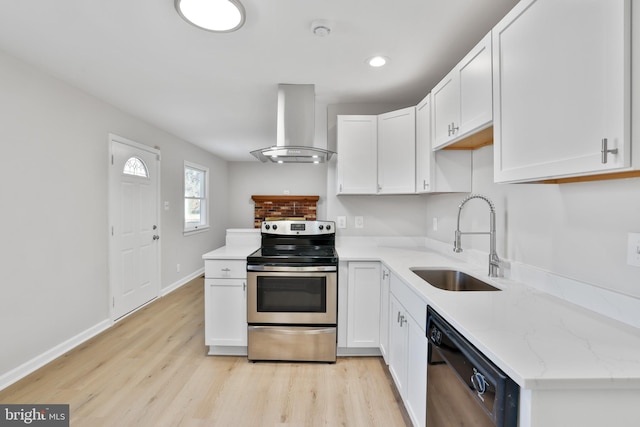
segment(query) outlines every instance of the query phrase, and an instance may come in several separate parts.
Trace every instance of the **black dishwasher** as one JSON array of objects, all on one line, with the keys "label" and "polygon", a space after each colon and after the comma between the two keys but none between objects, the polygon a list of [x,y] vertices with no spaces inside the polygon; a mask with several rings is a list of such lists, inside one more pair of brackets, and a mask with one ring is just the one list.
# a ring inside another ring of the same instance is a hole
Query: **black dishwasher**
[{"label": "black dishwasher", "polygon": [[437,427],[470,426],[477,427],[516,427],[518,423],[519,386],[480,352],[439,315],[431,307],[427,307],[428,366],[427,371],[427,402],[426,427]]}]

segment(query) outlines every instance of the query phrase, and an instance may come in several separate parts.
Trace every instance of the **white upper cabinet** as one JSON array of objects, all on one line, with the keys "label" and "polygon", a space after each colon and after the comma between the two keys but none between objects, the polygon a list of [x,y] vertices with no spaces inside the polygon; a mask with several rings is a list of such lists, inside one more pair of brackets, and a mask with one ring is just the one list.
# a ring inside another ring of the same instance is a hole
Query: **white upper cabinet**
[{"label": "white upper cabinet", "polygon": [[443,150],[435,152],[432,149],[431,102],[431,94],[428,94],[416,107],[416,193],[446,192],[470,192],[472,180],[472,152],[467,150]]},{"label": "white upper cabinet", "polygon": [[415,192],[415,174],[416,136],[415,107],[410,107],[379,115],[378,120],[378,194],[406,194]]},{"label": "white upper cabinet", "polygon": [[415,106],[403,109],[379,115],[339,115],[337,119],[337,144],[338,148],[337,175],[338,194],[415,194]]},{"label": "white upper cabinet", "polygon": [[[523,0],[493,29],[494,101],[494,165],[496,182],[521,182],[592,175],[620,171],[631,166],[630,113],[630,0]],[[604,145],[610,152],[603,152]]]},{"label": "white upper cabinet", "polygon": [[459,141],[491,125],[493,116],[492,107],[492,55],[491,32],[478,43],[432,91],[432,121],[434,138],[433,149],[440,149]]},{"label": "white upper cabinet", "polygon": [[338,115],[337,120],[337,142],[338,146],[337,175],[338,194],[376,194],[377,190],[377,130],[378,120],[377,115]]}]

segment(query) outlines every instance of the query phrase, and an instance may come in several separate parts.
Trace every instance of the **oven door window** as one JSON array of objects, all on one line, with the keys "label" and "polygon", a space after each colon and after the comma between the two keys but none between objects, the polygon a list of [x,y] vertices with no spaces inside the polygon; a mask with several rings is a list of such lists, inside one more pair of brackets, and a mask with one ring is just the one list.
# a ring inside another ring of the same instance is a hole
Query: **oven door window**
[{"label": "oven door window", "polygon": [[326,290],[326,277],[282,277],[260,276],[257,279],[257,312],[324,313],[327,311]]}]

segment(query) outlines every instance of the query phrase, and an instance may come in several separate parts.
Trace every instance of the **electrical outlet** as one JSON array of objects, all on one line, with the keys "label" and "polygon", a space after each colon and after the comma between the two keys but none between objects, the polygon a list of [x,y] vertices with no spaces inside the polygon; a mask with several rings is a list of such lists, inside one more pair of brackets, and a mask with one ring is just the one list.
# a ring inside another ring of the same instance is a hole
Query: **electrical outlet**
[{"label": "electrical outlet", "polygon": [[340,229],[344,229],[347,227],[346,220],[346,216],[338,216],[337,219],[337,227]]},{"label": "electrical outlet", "polygon": [[355,228],[364,228],[364,221],[363,216],[355,216]]},{"label": "electrical outlet", "polygon": [[627,259],[627,264],[640,267],[640,233],[628,233]]}]

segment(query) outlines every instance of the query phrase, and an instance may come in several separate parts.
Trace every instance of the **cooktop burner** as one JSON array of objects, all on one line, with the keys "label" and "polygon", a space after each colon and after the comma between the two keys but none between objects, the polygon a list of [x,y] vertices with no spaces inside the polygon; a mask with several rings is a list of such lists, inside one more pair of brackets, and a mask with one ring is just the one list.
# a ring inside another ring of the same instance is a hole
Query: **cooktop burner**
[{"label": "cooktop burner", "polygon": [[299,221],[284,220],[280,221],[265,221],[262,225],[262,247],[247,257],[248,264],[253,265],[313,265],[337,265],[338,257],[335,247],[335,227],[332,221]]},{"label": "cooktop burner", "polygon": [[284,263],[295,264],[304,263],[318,265],[328,265],[337,264],[338,260],[338,256],[334,247],[316,247],[318,246],[308,247],[303,246],[301,247],[289,247],[285,248],[271,247],[262,247],[247,257],[248,264],[280,264]]}]

